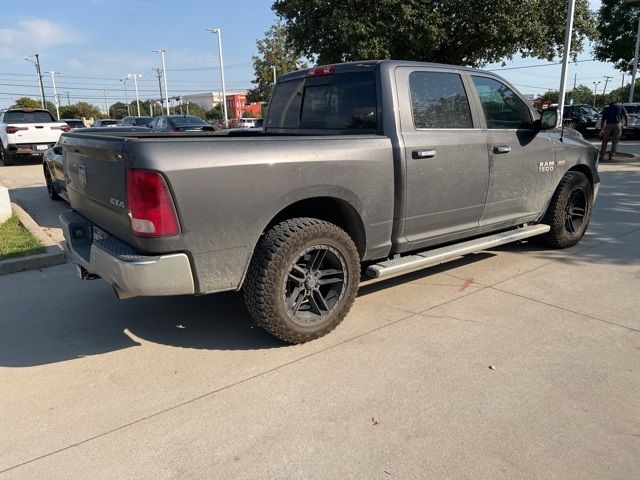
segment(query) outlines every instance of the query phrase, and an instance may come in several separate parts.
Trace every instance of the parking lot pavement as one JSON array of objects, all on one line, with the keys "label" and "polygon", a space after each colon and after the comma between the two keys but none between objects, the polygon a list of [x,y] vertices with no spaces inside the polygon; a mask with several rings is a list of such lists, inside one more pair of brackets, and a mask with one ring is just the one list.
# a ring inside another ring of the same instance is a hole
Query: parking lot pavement
[{"label": "parking lot pavement", "polygon": [[380,478],[631,479],[640,471],[640,246],[640,166],[605,165],[601,172],[603,184],[588,235],[580,245],[565,251],[547,251],[531,241],[468,256],[449,264],[362,287],[351,313],[334,333],[305,345],[286,346],[251,324],[236,293],[200,297],[142,298],[118,301],[104,281],[80,282],[70,265],[0,277],[3,306],[0,316],[0,479],[120,478]]},{"label": "parking lot pavement", "polygon": [[65,201],[51,201],[48,196],[42,168],[42,160],[37,158],[18,159],[15,166],[9,167],[0,167],[0,184],[8,187],[11,200],[21,206],[54,241],[61,242],[63,237],[58,221],[58,215],[61,210],[69,207]]}]

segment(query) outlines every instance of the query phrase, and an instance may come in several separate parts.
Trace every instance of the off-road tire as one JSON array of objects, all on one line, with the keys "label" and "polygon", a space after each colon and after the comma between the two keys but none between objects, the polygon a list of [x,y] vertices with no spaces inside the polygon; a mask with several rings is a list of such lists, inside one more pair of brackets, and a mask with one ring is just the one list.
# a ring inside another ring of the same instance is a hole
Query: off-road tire
[{"label": "off-road tire", "polygon": [[44,173],[46,184],[47,190],[50,200],[57,201],[62,200],[57,191],[50,172],[48,166],[44,166]]},{"label": "off-road tire", "polygon": [[[247,309],[255,322],[276,337],[290,344],[304,343],[325,335],[337,327],[342,321],[350,309],[357,293],[360,277],[360,261],[357,249],[349,235],[342,229],[331,223],[317,219],[302,217],[284,221],[274,226],[263,235],[251,261],[243,287],[243,294]],[[347,278],[341,299],[335,304],[335,308],[320,322],[310,325],[301,325],[294,320],[286,309],[283,291],[283,286],[291,266],[299,254],[312,246],[320,244],[329,246],[339,252],[344,261]]]},{"label": "off-road tire", "polygon": [[[583,173],[575,171],[570,171],[565,174],[555,192],[544,218],[542,222],[547,224],[552,228],[549,232],[541,236],[540,239],[545,245],[554,248],[567,248],[576,245],[582,238],[588,226],[592,211],[593,203],[593,188],[589,180]],[[586,211],[584,215],[584,219],[579,227],[574,232],[570,232],[567,228],[566,223],[566,211],[567,205],[573,193],[581,190],[586,195]]]},{"label": "off-road tire", "polygon": [[1,159],[3,165],[6,166],[11,166],[15,165],[15,159],[14,155],[9,153],[0,145],[0,161]]}]

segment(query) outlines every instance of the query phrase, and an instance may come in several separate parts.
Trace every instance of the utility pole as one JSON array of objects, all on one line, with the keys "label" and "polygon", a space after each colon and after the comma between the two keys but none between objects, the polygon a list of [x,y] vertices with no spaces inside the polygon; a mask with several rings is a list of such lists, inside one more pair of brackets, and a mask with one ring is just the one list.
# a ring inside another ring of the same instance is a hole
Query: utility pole
[{"label": "utility pole", "polygon": [[562,125],[565,101],[566,88],[566,84],[571,45],[574,15],[575,0],[568,0],[568,11],[566,24],[562,67],[558,106],[557,108],[559,125]]},{"label": "utility pole", "polygon": [[142,75],[140,74],[127,74],[128,79],[129,78],[133,78],[134,80],[135,89],[136,93],[137,115],[141,116],[140,110],[139,97],[138,90],[137,79],[142,77]]},{"label": "utility pole", "polygon": [[103,90],[104,94],[104,98],[105,112],[110,119],[110,114],[108,106],[107,93],[106,89]]},{"label": "utility pole", "polygon": [[66,93],[68,105],[69,106],[71,105],[69,91],[66,91]]},{"label": "utility pole", "polygon": [[[46,101],[42,76],[40,65],[39,54],[35,53],[36,54],[24,57],[24,60],[28,61],[34,64],[35,66],[39,83],[41,96],[41,104],[43,109],[47,108],[46,107]],[[29,58],[34,56],[36,60],[34,61]]]},{"label": "utility pole", "polygon": [[625,75],[623,70],[622,77],[621,88],[620,99],[621,104],[623,101],[623,95],[624,83]]},{"label": "utility pole", "polygon": [[276,82],[277,84],[276,67],[274,66],[272,66],[273,76],[273,83],[275,87]]},{"label": "utility pole", "polygon": [[224,75],[223,54],[221,40],[221,29],[219,28],[207,29],[218,36],[219,56],[221,76],[222,95],[222,99],[224,118],[224,123],[225,127],[228,127],[228,116],[226,100],[226,91]]},{"label": "utility pole", "polygon": [[126,85],[128,78],[123,78],[125,79],[120,79],[120,80],[123,84],[125,96],[125,99],[127,107],[127,115],[130,116],[131,116],[130,105],[128,99],[128,95]]},{"label": "utility pole", "polygon": [[49,73],[51,76],[54,95],[54,102],[56,110],[57,119],[59,120],[60,119],[59,100],[57,93],[55,81],[55,75],[59,75],[61,73],[53,71],[45,72],[45,73]]},{"label": "utility pole", "polygon": [[156,73],[157,78],[158,80],[160,96],[160,101],[162,107],[164,104],[163,92],[161,80],[162,76],[160,68],[153,68],[153,69]]},{"label": "utility pole", "polygon": [[165,61],[165,57],[166,49],[160,49],[151,51],[161,54],[162,68],[163,73],[164,89],[166,101],[166,109],[167,115],[170,115],[169,104],[169,96],[167,84],[167,74]]},{"label": "utility pole", "polygon": [[606,94],[606,92],[608,81],[614,77],[611,76],[604,76],[605,79],[605,83],[602,95],[603,95],[603,98]]}]

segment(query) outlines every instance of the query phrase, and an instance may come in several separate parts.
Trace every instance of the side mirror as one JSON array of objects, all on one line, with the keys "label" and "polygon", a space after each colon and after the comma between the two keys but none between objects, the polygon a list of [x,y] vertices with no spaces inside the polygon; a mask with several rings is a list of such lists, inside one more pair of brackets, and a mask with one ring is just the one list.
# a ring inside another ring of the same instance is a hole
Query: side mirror
[{"label": "side mirror", "polygon": [[548,130],[556,128],[558,123],[558,114],[557,110],[544,110],[539,121],[539,130]]},{"label": "side mirror", "polygon": [[54,154],[58,155],[62,155],[62,147],[60,146],[56,146],[52,148],[54,149],[53,150]]}]

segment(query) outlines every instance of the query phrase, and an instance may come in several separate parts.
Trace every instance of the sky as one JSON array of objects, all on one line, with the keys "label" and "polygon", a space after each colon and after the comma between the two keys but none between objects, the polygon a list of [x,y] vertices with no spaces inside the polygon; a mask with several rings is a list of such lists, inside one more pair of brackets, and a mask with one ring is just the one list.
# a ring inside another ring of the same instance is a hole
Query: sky
[{"label": "sky", "polygon": [[[256,53],[256,43],[276,20],[269,0],[179,0],[84,0],[72,2],[62,2],[47,0],[22,0],[18,2],[3,2],[0,20],[0,108],[9,107],[18,96],[40,97],[34,65],[22,58],[38,51],[40,55],[43,72],[57,71],[56,86],[63,105],[67,103],[67,91],[70,102],[85,101],[103,107],[105,90],[108,102],[124,101],[123,79],[129,74],[142,74],[138,82],[140,99],[159,98],[158,82],[153,69],[161,66],[160,55],[151,50],[166,48],[168,90],[171,96],[221,90],[217,37],[206,28],[221,28],[227,91],[247,91],[254,75],[250,57]],[[539,94],[559,85],[560,67],[539,59],[517,59],[501,64],[488,65],[485,69],[494,70],[518,87],[521,92]],[[589,47],[579,58],[581,62],[571,65],[569,73],[569,88],[573,86],[574,73],[578,83],[593,87],[593,81],[601,81],[597,88],[600,93],[604,85],[604,75],[612,76],[607,90],[620,86],[621,75],[612,65],[592,61]],[[44,74],[46,98],[53,99],[51,74]],[[131,79],[127,86],[129,101],[136,97]],[[590,0],[593,9],[599,8],[600,0]]]}]

